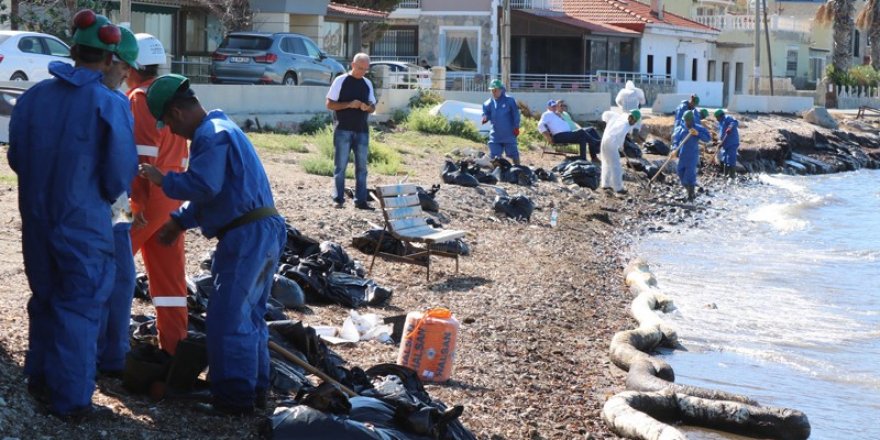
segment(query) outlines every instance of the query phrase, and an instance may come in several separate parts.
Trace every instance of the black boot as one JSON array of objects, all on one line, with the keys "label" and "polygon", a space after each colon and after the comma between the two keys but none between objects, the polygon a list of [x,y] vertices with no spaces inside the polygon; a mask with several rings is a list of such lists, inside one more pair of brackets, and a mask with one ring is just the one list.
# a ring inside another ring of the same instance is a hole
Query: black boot
[{"label": "black boot", "polygon": [[688,199],[689,202],[693,202],[695,199],[695,187],[693,186],[686,186],[687,191]]}]

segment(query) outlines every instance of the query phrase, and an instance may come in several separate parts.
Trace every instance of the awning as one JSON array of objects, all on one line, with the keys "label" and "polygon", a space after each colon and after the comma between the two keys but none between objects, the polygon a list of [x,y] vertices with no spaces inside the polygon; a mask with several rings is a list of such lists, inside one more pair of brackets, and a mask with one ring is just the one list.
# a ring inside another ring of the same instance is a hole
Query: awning
[{"label": "awning", "polygon": [[625,37],[640,37],[641,33],[633,30],[609,24],[596,22],[572,17],[563,13],[550,11],[532,10],[513,10],[514,14],[518,14],[527,15],[529,19],[533,19],[542,21],[555,23],[574,28],[586,30],[592,34],[599,35]]}]

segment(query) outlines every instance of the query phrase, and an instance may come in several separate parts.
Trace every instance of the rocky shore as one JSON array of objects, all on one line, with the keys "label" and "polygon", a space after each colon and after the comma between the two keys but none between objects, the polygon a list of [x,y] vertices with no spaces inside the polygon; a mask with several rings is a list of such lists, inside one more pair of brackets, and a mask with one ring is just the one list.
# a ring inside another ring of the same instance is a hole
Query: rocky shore
[{"label": "rocky shore", "polygon": [[[640,235],[684,225],[699,226],[704,216],[721,215],[710,207],[713,194],[732,187],[707,167],[700,177],[702,188],[695,207],[680,204],[678,184],[656,184],[647,190],[645,173],[626,170],[627,196],[615,196],[574,185],[542,181],[530,187],[502,183],[497,186],[512,195],[529,196],[536,208],[529,223],[508,220],[492,209],[497,190],[486,186],[471,188],[444,184],[436,196],[441,210],[436,219],[447,227],[468,231],[465,241],[471,246],[471,256],[462,259],[460,274],[454,274],[454,263],[439,259],[427,284],[423,269],[378,259],[371,278],[395,291],[389,306],[360,310],[390,316],[440,305],[451,309],[462,323],[453,380],[447,384],[426,387],[433,398],[466,407],[461,421],[481,439],[527,439],[616,438],[600,417],[605,400],[625,389],[625,373],[609,361],[608,346],[615,333],[633,326],[628,310],[631,299],[620,273],[632,256],[628,245]],[[0,225],[0,435],[15,438],[236,438],[257,438],[256,427],[268,412],[252,418],[217,419],[205,417],[185,404],[120,394],[118,381],[102,378],[93,400],[114,409],[114,416],[87,426],[70,426],[41,413],[39,406],[26,393],[21,370],[27,343],[26,303],[29,293],[21,256],[20,221],[14,175],[3,160],[0,171]],[[808,125],[796,118],[762,116],[742,120],[744,170],[769,170],[797,174],[841,171],[855,167],[877,167],[880,137],[846,126],[838,133]],[[304,173],[299,165],[306,153],[262,149],[261,154],[272,183],[278,209],[293,226],[314,239],[339,242],[357,259],[368,262],[368,256],[352,248],[350,238],[382,222],[380,212],[333,208],[329,195],[331,179]],[[426,187],[439,182],[444,156],[431,149],[431,136],[424,136],[404,161],[409,181]],[[353,366],[366,367],[396,360],[397,346],[374,342],[332,347]],[[308,313],[288,312],[290,318],[317,325],[341,325],[349,310],[338,306],[310,306]],[[215,244],[190,231],[187,235],[188,274],[198,274],[200,257]],[[559,156],[542,156],[538,150],[524,152],[524,163],[548,169],[559,163]],[[671,118],[656,117],[646,120],[647,131],[669,138]],[[400,177],[370,175],[370,185],[395,183]],[[152,306],[136,300],[134,313],[152,313]],[[559,212],[558,226],[549,226],[551,208]],[[825,139],[825,144],[813,143],[807,139]],[[462,140],[462,147],[480,147]]]}]

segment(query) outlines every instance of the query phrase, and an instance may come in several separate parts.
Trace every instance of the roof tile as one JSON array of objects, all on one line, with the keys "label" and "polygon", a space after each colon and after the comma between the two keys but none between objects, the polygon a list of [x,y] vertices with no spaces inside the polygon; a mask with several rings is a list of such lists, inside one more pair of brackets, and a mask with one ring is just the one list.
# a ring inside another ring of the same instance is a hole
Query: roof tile
[{"label": "roof tile", "polygon": [[563,9],[570,16],[581,19],[618,26],[639,31],[643,31],[646,25],[655,24],[662,24],[695,31],[712,32],[718,30],[680,16],[665,11],[661,21],[651,10],[651,5],[634,0],[564,0]]}]

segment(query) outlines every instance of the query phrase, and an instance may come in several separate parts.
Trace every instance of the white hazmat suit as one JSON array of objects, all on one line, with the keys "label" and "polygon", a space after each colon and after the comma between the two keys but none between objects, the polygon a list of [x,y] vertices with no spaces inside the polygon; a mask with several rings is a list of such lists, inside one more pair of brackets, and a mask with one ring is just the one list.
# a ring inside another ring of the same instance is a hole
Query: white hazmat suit
[{"label": "white hazmat suit", "polygon": [[634,82],[630,80],[626,82],[625,86],[617,95],[615,101],[622,111],[628,113],[633,110],[635,110],[646,104],[646,101],[644,93],[640,88],[635,87]]},{"label": "white hazmat suit", "polygon": [[629,122],[629,114],[619,114],[609,121],[603,134],[601,142],[601,150],[600,154],[602,164],[601,171],[601,187],[606,188],[612,188],[616,191],[620,192],[624,189],[622,180],[623,174],[619,152],[626,138],[626,136],[633,127]]}]

